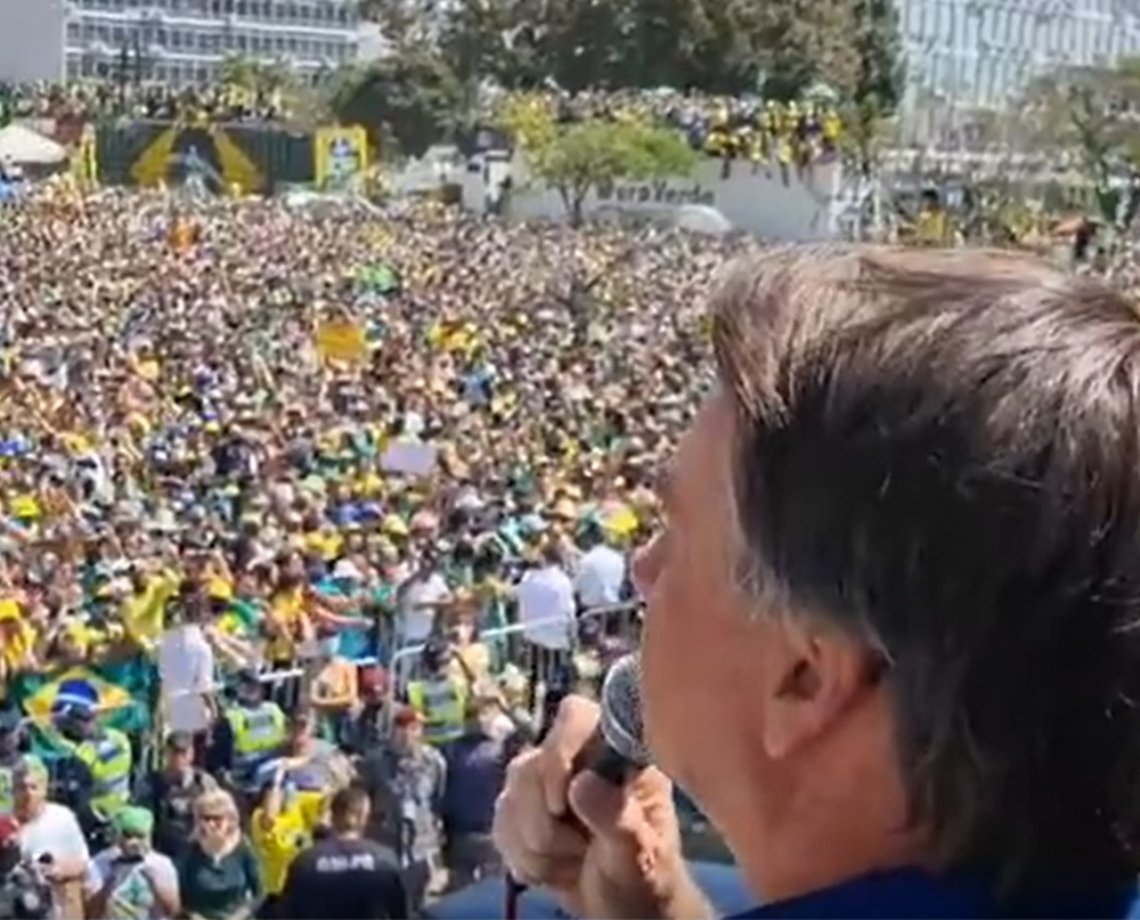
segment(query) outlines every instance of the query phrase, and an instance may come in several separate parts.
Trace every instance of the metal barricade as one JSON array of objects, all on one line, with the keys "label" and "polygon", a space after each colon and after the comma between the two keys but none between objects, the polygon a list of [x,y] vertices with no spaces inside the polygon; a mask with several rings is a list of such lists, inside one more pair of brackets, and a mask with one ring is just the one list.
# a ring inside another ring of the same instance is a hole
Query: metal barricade
[{"label": "metal barricade", "polygon": [[[577,653],[587,649],[595,654],[595,659],[603,668],[616,656],[636,649],[640,641],[641,605],[638,601],[598,607],[580,612],[577,619],[579,634],[565,654],[552,649],[550,654],[543,654],[547,650],[523,640],[527,631],[547,625],[557,626],[565,622],[563,616],[523,623],[517,622],[501,628],[482,631],[478,639],[485,644],[523,639],[519,646],[524,653],[511,655],[509,663],[518,666],[528,678],[529,708],[534,712],[545,688],[557,679],[559,669],[566,667]],[[390,730],[396,701],[406,695],[408,685],[416,676],[419,659],[425,647],[424,642],[397,648],[390,661],[388,689],[385,710],[385,731]]]},{"label": "metal barricade", "polygon": [[[516,666],[527,679],[530,709],[535,711],[544,689],[560,679],[560,671],[584,651],[604,669],[614,657],[637,648],[640,641],[641,603],[630,602],[598,607],[580,612],[577,618],[577,633],[568,652],[545,654],[541,647],[526,641],[526,632],[547,625],[558,626],[565,618],[557,617],[525,623],[517,622],[480,632],[479,641],[500,652],[495,658],[492,676],[500,676],[507,664]],[[418,643],[393,649],[391,657],[369,655],[352,660],[358,670],[379,665],[387,668],[389,674],[385,711],[385,731],[389,730],[396,700],[405,696],[409,683],[418,676],[419,659],[425,644]],[[289,668],[261,671],[259,677],[269,696],[289,715],[307,700],[311,681],[316,675],[316,657],[299,661]],[[139,739],[141,750],[136,752],[136,769],[147,770],[158,766],[166,728],[163,724],[164,703],[160,698],[153,713],[152,730],[147,738]],[[222,696],[229,687],[220,679],[211,690]]]}]

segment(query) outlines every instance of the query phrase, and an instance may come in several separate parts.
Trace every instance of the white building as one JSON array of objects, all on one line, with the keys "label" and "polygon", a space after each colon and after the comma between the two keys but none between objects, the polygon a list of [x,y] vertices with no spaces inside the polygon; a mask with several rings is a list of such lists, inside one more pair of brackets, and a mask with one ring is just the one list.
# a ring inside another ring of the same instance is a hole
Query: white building
[{"label": "white building", "polygon": [[288,60],[301,74],[314,79],[355,58],[359,34],[356,0],[4,0],[3,25],[0,29],[0,80],[20,80],[118,76],[126,67],[129,77],[180,84],[210,81],[225,58],[237,55],[263,60]]},{"label": "white building", "polygon": [[[842,170],[838,161],[819,163],[802,175],[783,171],[772,163],[760,167],[741,159],[728,164],[708,156],[699,161],[691,175],[648,181],[620,181],[606,189],[592,189],[581,205],[584,218],[613,219],[626,215],[670,225],[687,225],[694,219],[704,226],[710,216],[770,241],[799,242],[835,239],[839,234],[845,203],[842,198]],[[463,205],[469,210],[483,214],[501,204],[501,213],[509,219],[544,220],[566,218],[566,206],[558,192],[530,175],[524,156],[516,152],[513,158],[501,151],[477,155],[464,169],[452,172],[461,187]],[[511,184],[505,199],[499,200],[508,176]],[[410,175],[399,184],[411,187]]]},{"label": "white building", "polygon": [[897,0],[907,59],[908,81],[905,109],[914,119],[941,110],[941,122],[956,123],[972,111],[1004,108],[1016,104],[1018,96],[1034,77],[1061,67],[1110,63],[1123,56],[1140,54],[1140,3],[1135,0]]}]

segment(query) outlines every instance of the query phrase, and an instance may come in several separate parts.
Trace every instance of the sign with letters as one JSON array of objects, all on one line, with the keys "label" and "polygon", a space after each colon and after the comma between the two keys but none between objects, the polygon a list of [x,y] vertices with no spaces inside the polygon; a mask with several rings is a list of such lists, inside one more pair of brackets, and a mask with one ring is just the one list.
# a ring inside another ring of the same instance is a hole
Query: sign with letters
[{"label": "sign with letters", "polygon": [[597,191],[598,201],[604,203],[659,205],[696,205],[715,206],[716,196],[714,191],[698,182],[659,179],[647,182],[624,182],[600,186]]}]

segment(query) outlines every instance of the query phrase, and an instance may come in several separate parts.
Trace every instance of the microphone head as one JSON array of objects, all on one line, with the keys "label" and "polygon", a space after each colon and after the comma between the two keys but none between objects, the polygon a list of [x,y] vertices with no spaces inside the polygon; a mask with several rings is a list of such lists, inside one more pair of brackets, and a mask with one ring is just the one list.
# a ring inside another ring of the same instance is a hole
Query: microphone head
[{"label": "microphone head", "polygon": [[644,729],[640,693],[640,660],[638,654],[630,654],[621,658],[612,665],[604,680],[601,695],[601,731],[606,744],[615,752],[639,770],[649,765],[652,759],[644,739]]}]

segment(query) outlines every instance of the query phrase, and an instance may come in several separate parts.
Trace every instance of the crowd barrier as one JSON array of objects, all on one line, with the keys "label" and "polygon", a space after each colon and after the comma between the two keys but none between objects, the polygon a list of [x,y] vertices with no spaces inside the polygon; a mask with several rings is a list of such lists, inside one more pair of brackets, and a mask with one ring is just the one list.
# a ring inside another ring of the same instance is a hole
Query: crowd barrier
[{"label": "crowd barrier", "polygon": [[[501,628],[482,631],[480,641],[489,646],[496,643],[505,643],[509,649],[506,656],[510,663],[531,665],[528,676],[528,706],[533,712],[543,690],[554,678],[554,670],[564,663],[558,655],[534,654],[534,649],[529,650],[530,661],[524,661],[523,650],[527,631],[549,626],[557,626],[565,621],[561,616],[527,622],[517,622]],[[577,652],[582,643],[579,637],[591,633],[600,638],[619,638],[635,645],[639,638],[641,605],[637,601],[597,607],[582,611],[578,617],[578,634],[573,636],[568,653]],[[419,676],[419,659],[425,647],[423,643],[402,646],[393,654],[389,667],[388,695],[384,712],[389,722],[384,729],[389,729],[396,701],[406,695],[408,684]]]},{"label": "crowd barrier", "polygon": [[[566,656],[537,654],[526,640],[526,631],[564,623],[562,616],[524,623],[515,622],[506,626],[480,631],[479,640],[491,650],[493,663],[492,676],[500,676],[508,663],[524,669],[528,692],[528,706],[533,712],[545,689],[555,677],[555,669],[563,665]],[[571,638],[570,654],[576,653],[585,645],[604,649],[607,641],[635,647],[639,639],[641,604],[634,602],[596,607],[582,611],[578,617],[578,633]],[[391,655],[382,658],[372,655],[354,659],[353,664],[360,670],[380,665],[388,671],[384,730],[389,731],[396,701],[405,697],[409,683],[421,676],[419,661],[425,646],[421,643],[396,646]],[[299,661],[289,668],[265,669],[258,675],[269,694],[286,712],[294,711],[305,699],[312,679],[316,676],[318,658]],[[165,733],[162,702],[152,714],[150,731],[132,737],[136,773],[141,776],[158,767]],[[220,678],[211,689],[220,696],[232,686]],[[115,709],[145,705],[142,701],[132,699],[107,709]],[[36,724],[32,717],[24,716],[24,724]]]}]

